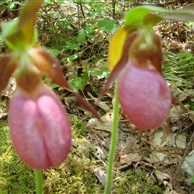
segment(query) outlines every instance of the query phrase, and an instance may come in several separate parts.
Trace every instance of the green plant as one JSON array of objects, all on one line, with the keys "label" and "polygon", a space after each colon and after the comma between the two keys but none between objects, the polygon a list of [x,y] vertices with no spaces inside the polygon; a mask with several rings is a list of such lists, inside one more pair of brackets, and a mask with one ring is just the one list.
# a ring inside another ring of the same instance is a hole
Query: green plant
[{"label": "green plant", "polygon": [[[95,33],[100,31],[104,39],[110,39],[105,36],[116,31],[119,26],[116,19],[113,19],[116,15],[115,9],[116,1],[112,1],[113,14],[106,16],[104,6],[109,4],[102,0],[96,4],[92,1],[76,1],[77,11],[64,18],[61,13],[51,11],[49,5],[55,5],[54,9],[58,9],[59,5],[64,1],[46,0],[44,8],[46,15],[38,13],[46,22],[49,28],[52,33],[53,38],[50,43],[50,53],[60,58],[63,62],[67,62],[72,66],[77,62],[82,65],[83,59],[86,59],[87,65],[79,69],[83,69],[80,74],[75,67],[75,75],[70,82],[70,86],[66,83],[60,81],[50,85],[51,88],[56,88],[60,91],[66,88],[71,92],[73,92],[79,100],[83,100],[76,94],[72,90],[83,92],[85,86],[94,78],[98,80],[107,78],[109,73],[107,68],[95,67],[95,70],[91,64],[98,59],[97,54],[90,54],[91,52],[87,50],[88,45],[95,51],[96,41],[99,42],[95,37]],[[132,69],[136,64],[142,67],[145,76],[149,66],[146,62],[149,61],[154,68],[153,71],[158,75],[162,74],[160,64],[160,51],[157,37],[151,29],[158,21],[162,19],[160,14],[159,16],[150,14],[150,11],[156,11],[162,14],[164,12],[167,14],[163,17],[168,17],[168,11],[163,9],[146,7],[142,7],[128,12],[125,22],[125,27],[120,28],[116,33],[118,36],[117,42],[114,35],[110,43],[109,60],[110,77],[105,88],[105,91],[125,66],[124,72]],[[47,185],[47,193],[53,192],[76,193],[83,192],[90,193],[95,190],[97,193],[102,192],[102,186],[97,187],[97,181],[90,165],[94,165],[88,160],[80,161],[82,155],[82,151],[76,151],[76,155],[71,153],[66,165],[62,165],[60,169],[52,169],[43,173],[43,177],[48,171],[51,175],[48,179],[52,180],[52,185],[48,180]],[[118,193],[122,192],[123,188],[134,193],[151,192],[162,192],[160,188],[154,187],[154,183],[147,178],[144,172],[137,173],[138,178],[134,178],[130,173],[125,175],[126,181],[123,177],[119,180],[114,180],[112,187]],[[115,148],[117,140],[117,133],[119,102],[118,96],[122,90],[118,90],[118,81],[117,79],[115,89],[114,116],[111,145],[109,159],[108,179],[105,192],[109,193],[111,189]],[[76,117],[69,118],[72,120],[74,133],[79,137],[86,135],[87,131],[82,120]],[[8,41],[11,45],[12,49],[16,49],[18,41],[21,46],[17,55],[22,49],[22,55],[25,41],[21,41],[16,38],[10,37],[8,32]],[[183,54],[177,57],[178,63],[190,63],[191,56]],[[37,192],[42,192],[42,184],[41,173],[36,171],[37,185]],[[58,69],[59,66],[55,64],[55,59],[53,63],[44,71],[49,74],[48,68],[52,68],[51,78],[55,69]],[[147,104],[147,98],[132,104],[139,105],[138,110]],[[170,11],[170,16],[177,18],[177,15],[185,16],[185,12],[179,12],[174,14]],[[127,180],[137,181],[139,183],[128,188]],[[40,57],[40,61],[45,60],[34,48],[34,52],[39,55],[35,60]],[[122,79],[120,75],[120,89],[126,78]],[[141,83],[135,88],[134,93],[137,94],[136,90],[141,88]],[[127,84],[127,89],[134,80],[130,80]],[[15,31],[27,32],[23,28]],[[142,188],[144,182],[150,186]],[[138,123],[144,122],[142,120],[134,123],[141,127]],[[26,85],[17,80],[22,87]],[[28,33],[19,33],[20,36],[27,34]],[[126,95],[120,95],[120,100]],[[132,61],[132,63],[127,63],[128,59]],[[55,18],[55,23],[50,22]],[[15,39],[17,44],[12,44]],[[145,112],[141,109],[138,113]],[[84,185],[88,185],[92,186],[87,188]],[[80,51],[84,51],[84,57]],[[43,52],[47,56],[51,56],[47,53]],[[154,101],[160,102],[160,98]],[[119,185],[119,187],[115,189],[115,185]],[[188,71],[187,66],[183,69]],[[149,100],[153,97],[149,95]],[[61,186],[56,186],[59,182]],[[126,62],[129,69],[126,68]],[[140,80],[138,76],[135,79]],[[159,80],[155,80],[155,84]],[[152,86],[151,82],[148,86]],[[70,20],[72,25],[69,25]],[[120,41],[121,45],[117,44]],[[191,62],[190,66],[194,65]],[[129,77],[133,76],[130,73]],[[54,77],[55,81],[58,79]],[[82,168],[86,166],[89,168]],[[47,64],[50,63],[46,60]],[[67,2],[73,2],[70,0]],[[138,51],[135,53],[132,51]]]},{"label": "green plant", "polygon": [[[65,162],[58,168],[53,168],[43,171],[44,185],[44,189],[45,193],[92,193],[94,192],[99,193],[103,193],[103,187],[98,182],[93,172],[93,167],[95,163],[93,158],[84,157],[82,149],[87,147],[88,141],[84,138],[86,131],[84,127],[84,122],[80,119],[76,117],[72,116],[70,119],[72,123],[73,131],[73,138],[76,143],[73,148],[66,162]],[[32,194],[35,193],[35,187],[34,183],[35,179],[33,170],[24,164],[17,156],[13,149],[11,141],[9,137],[9,131],[7,121],[0,120],[0,137],[1,141],[0,148],[0,165],[1,169],[0,178],[0,190],[2,194],[11,193],[17,194],[26,193]]]},{"label": "green plant", "polygon": [[0,4],[0,16],[4,18],[4,17],[6,18],[7,16],[13,18],[17,17],[20,9],[23,9],[21,8],[25,5],[24,4],[23,0],[22,1],[20,0],[17,1],[13,0],[4,0],[6,1],[1,1]]},{"label": "green plant", "polygon": [[[98,80],[103,79],[107,79],[109,75],[109,72],[107,68],[103,68],[99,69],[96,68],[92,70],[93,69],[90,69],[86,68],[82,74],[78,77],[79,76],[74,75],[74,79],[70,82],[70,86],[77,92],[82,91],[80,92],[84,93],[85,86],[90,82],[91,76],[94,80],[96,78]],[[49,86],[53,89],[57,89],[59,91],[65,90],[65,88],[60,86],[59,85],[55,83],[51,83]]]},{"label": "green plant", "polygon": [[7,121],[4,121],[0,120],[0,137],[1,141],[0,148],[0,164],[1,168],[0,181],[0,187],[1,193],[13,193],[11,192],[18,193],[32,193],[36,190],[35,189],[33,182],[34,179],[33,172],[30,168],[20,161],[16,154],[13,150],[12,144],[8,132],[9,130],[7,126]]},{"label": "green plant", "polygon": [[[56,83],[70,91],[74,94],[82,105],[85,106],[95,114],[98,119],[99,117],[95,110],[78,94],[74,92],[64,77],[58,61],[44,48],[36,44],[37,34],[35,27],[36,13],[40,7],[43,1],[36,2],[32,1],[28,1],[25,7],[21,11],[18,20],[14,20],[2,23],[3,32],[3,36],[11,50],[9,54],[5,55],[0,58],[0,74],[0,92],[4,90],[12,74],[16,78],[17,87],[11,99],[9,109],[9,116],[8,120],[10,129],[10,134],[14,148],[19,157],[29,166],[34,169],[36,181],[36,193],[43,193],[42,175],[41,170],[60,165],[66,158],[70,150],[71,144],[71,130],[69,121],[67,115],[55,93],[46,85],[41,81],[41,74],[45,73]],[[18,109],[20,109],[20,114],[17,114]]]},{"label": "green plant", "polygon": [[75,116],[70,116],[70,120],[72,124],[73,122],[72,130],[73,128],[73,134],[75,134],[75,136],[82,137],[84,137],[85,136],[87,132],[86,123],[79,118]]},{"label": "green plant", "polygon": [[192,88],[193,86],[193,82],[194,60],[194,56],[190,53],[183,53],[175,54],[171,52],[164,52],[164,60],[163,64],[164,74],[167,81],[177,87],[182,88]]},{"label": "green plant", "polygon": [[153,194],[151,193],[158,194],[163,194],[164,192],[164,188],[161,186],[159,187],[154,179],[155,178],[151,176],[147,176],[147,172],[144,169],[138,168],[134,171],[131,169],[127,170],[127,171],[122,173],[120,176],[119,180],[114,180],[113,183],[113,187],[112,191],[115,193],[124,193],[124,191],[127,191],[128,193],[135,194]]},{"label": "green plant", "polygon": [[[118,130],[119,101],[123,110],[127,116],[136,127],[142,130],[157,128],[162,124],[170,108],[171,100],[171,96],[163,77],[162,76],[162,69],[161,65],[162,59],[162,51],[159,37],[153,32],[152,27],[164,19],[162,17],[170,19],[179,19],[181,14],[183,20],[193,20],[190,14],[192,14],[192,7],[185,12],[180,10],[174,12],[155,7],[143,6],[142,7],[138,7],[131,10],[126,14],[125,21],[125,26],[119,29],[114,35],[111,40],[109,48],[109,68],[111,72],[107,82],[102,90],[99,99],[100,99],[111,83],[117,78],[115,86],[113,119],[111,143],[110,144],[109,156],[107,172],[107,180],[105,190],[105,194],[109,194],[111,190],[113,175],[113,164],[116,147]],[[151,14],[152,11],[156,11],[160,13],[165,13],[165,15],[155,15]]]},{"label": "green plant", "polygon": [[193,184],[194,182],[194,176],[193,174],[191,181]]},{"label": "green plant", "polygon": [[13,10],[14,9],[16,5],[22,5],[23,7],[24,3],[22,3],[22,2],[18,0],[19,1],[11,0],[5,0],[4,2],[0,2],[0,6],[4,6],[10,10]]}]

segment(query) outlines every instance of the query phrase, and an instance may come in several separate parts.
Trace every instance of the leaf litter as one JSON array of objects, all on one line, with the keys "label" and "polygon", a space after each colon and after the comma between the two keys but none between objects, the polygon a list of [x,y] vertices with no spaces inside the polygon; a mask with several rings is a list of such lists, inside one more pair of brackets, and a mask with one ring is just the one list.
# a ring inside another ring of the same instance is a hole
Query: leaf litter
[{"label": "leaf litter", "polygon": [[[193,85],[188,85],[188,88],[185,87],[184,82],[180,82],[179,88],[171,82],[169,85],[172,95],[175,100],[165,121],[159,129],[149,131],[139,131],[128,121],[126,121],[126,117],[121,112],[118,130],[119,135],[117,144],[115,168],[121,171],[125,171],[131,167],[136,168],[139,166],[149,172],[150,171],[154,174],[160,184],[162,184],[166,189],[165,193],[167,194],[174,193],[190,193],[194,192],[194,184],[191,183],[191,178],[194,174],[194,139],[192,134],[194,134],[194,110],[190,105],[194,100],[194,92]],[[91,119],[88,121],[87,126],[89,130],[88,135],[89,139],[93,141],[95,146],[99,147],[103,147],[103,154],[106,155],[109,149],[112,121],[108,116],[112,114],[111,110],[102,117],[103,123],[99,123],[97,120]],[[105,171],[100,170],[96,175],[100,182],[104,183]],[[171,40],[165,40],[171,49],[175,45],[171,45]],[[103,160],[107,156],[102,156]],[[178,44],[182,43],[176,40]],[[106,134],[110,132],[110,136]],[[180,50],[176,52],[182,52]]]},{"label": "leaf litter", "polygon": [[[176,103],[177,104],[172,106],[168,116],[162,126],[158,130],[144,131],[140,131],[132,124],[127,120],[125,115],[120,110],[120,119],[118,129],[119,136],[118,137],[114,173],[120,171],[124,172],[131,168],[136,169],[139,167],[145,170],[150,176],[154,176],[158,180],[158,184],[165,187],[165,194],[169,194],[190,193],[194,192],[194,184],[191,183],[191,178],[194,174],[194,140],[193,136],[194,132],[194,111],[190,105],[194,100],[194,85],[185,87],[185,79],[181,77],[178,81],[170,82],[169,86]],[[86,158],[90,158],[90,149],[97,162],[94,168],[94,173],[100,184],[104,185],[106,178],[106,167],[111,135],[112,119],[112,87],[110,89],[101,102],[98,109],[103,111],[101,119],[104,122],[99,122],[99,120],[91,117],[86,111],[77,106],[76,99],[66,91],[56,91],[68,111],[69,115],[76,115],[86,121],[87,132],[86,137],[87,146],[82,146],[80,142],[73,141],[72,153],[75,153],[78,147]],[[173,53],[186,52],[192,52],[194,50],[194,46],[191,42],[193,35],[185,24],[179,23],[165,22],[155,30],[163,37],[163,49]],[[5,119],[7,115],[7,110],[9,99],[15,87],[14,80],[13,83],[9,83],[8,87],[1,93],[0,119]],[[97,92],[89,90],[85,87],[82,92],[91,102],[95,103],[97,99]],[[104,79],[97,78],[88,81],[94,83],[95,87],[101,88]],[[167,60],[171,63],[173,59],[168,56],[164,56],[165,64]],[[187,31],[188,35],[185,37],[184,31]],[[78,67],[73,71],[78,71]],[[185,39],[187,39],[187,45]]]}]

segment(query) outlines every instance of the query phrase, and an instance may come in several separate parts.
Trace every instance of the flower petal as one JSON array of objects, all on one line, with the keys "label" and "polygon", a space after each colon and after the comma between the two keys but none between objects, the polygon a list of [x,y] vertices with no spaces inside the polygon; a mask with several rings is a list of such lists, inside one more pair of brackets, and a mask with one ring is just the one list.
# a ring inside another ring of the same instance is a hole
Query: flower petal
[{"label": "flower petal", "polygon": [[57,84],[63,87],[72,92],[76,97],[81,106],[83,106],[86,110],[90,111],[93,115],[94,116],[100,120],[100,118],[99,116],[93,107],[80,95],[74,92],[72,88],[71,88],[69,84],[66,80],[64,76],[61,68],[59,63],[56,58],[51,55],[47,50],[42,47],[36,46],[38,47],[32,48],[29,52],[29,53],[34,60],[35,64],[39,69],[45,73]]},{"label": "flower petal", "polygon": [[[97,103],[100,101],[104,94],[108,89],[113,82],[114,82],[116,78],[125,66],[127,63],[128,59],[128,55],[130,47],[136,37],[137,37],[138,33],[136,32],[134,32],[130,34],[125,40],[122,50],[122,56],[120,56],[120,58],[114,66],[107,81],[101,91],[98,98],[98,102]],[[109,55],[112,55],[110,52]]]},{"label": "flower petal", "polygon": [[[121,58],[125,51],[122,49],[125,47],[125,43],[128,36],[129,37],[131,33],[135,31],[137,28],[137,27],[132,25],[130,26],[126,26],[121,28],[115,32],[111,40],[109,45],[108,60],[109,63],[108,66],[110,70],[111,71],[112,71]],[[126,51],[126,49],[128,50],[130,48],[125,48]],[[128,55],[128,52],[127,53]]]},{"label": "flower petal", "polygon": [[4,90],[6,86],[7,85],[10,78],[15,70],[16,66],[16,64],[11,62],[10,56],[3,56],[5,57],[1,57],[0,60],[0,92],[1,94],[2,90]]},{"label": "flower petal", "polygon": [[67,89],[71,91],[71,88],[66,80],[64,76],[61,68],[59,63],[55,57],[54,57],[45,49],[43,47],[37,46],[38,47],[34,47],[29,50],[29,53],[32,58],[33,59],[35,64],[38,68],[40,70],[48,75],[53,81],[54,82],[59,85],[66,88]]},{"label": "flower petal", "polygon": [[28,94],[21,90],[17,90],[14,94],[12,99],[10,103],[9,115],[9,119],[10,133],[14,148],[21,159],[31,167],[37,169],[45,169],[51,167],[60,165],[66,158],[70,150],[71,144],[71,133],[70,124],[67,115],[60,102],[52,90],[48,87],[44,85],[40,84],[34,92],[33,96],[29,96]]},{"label": "flower petal", "polygon": [[119,100],[122,108],[124,112],[128,117],[131,122],[136,125],[137,128],[142,129],[151,129],[159,127],[164,120],[167,114],[170,107],[171,101],[171,95],[164,79],[156,70],[148,69],[144,69],[137,66],[129,62],[125,68],[122,72],[119,77]]}]

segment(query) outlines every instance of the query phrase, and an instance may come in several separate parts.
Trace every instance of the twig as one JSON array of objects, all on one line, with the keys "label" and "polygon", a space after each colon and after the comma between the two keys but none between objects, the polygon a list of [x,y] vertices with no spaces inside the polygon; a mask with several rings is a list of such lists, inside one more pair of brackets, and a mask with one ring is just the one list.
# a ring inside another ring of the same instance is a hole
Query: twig
[{"label": "twig", "polygon": [[116,0],[112,0],[112,16],[114,20],[115,18],[115,12]]},{"label": "twig", "polygon": [[180,161],[177,169],[173,176],[171,181],[172,185],[173,185],[178,174],[184,161],[190,147],[193,141],[194,137],[194,130],[193,132],[189,142],[188,143],[185,149],[182,159]]}]

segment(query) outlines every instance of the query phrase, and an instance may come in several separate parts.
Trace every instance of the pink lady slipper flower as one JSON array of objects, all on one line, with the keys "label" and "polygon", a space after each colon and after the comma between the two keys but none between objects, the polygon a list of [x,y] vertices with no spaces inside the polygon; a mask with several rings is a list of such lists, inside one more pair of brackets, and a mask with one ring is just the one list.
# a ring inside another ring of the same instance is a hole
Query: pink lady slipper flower
[{"label": "pink lady slipper flower", "polygon": [[9,118],[10,133],[14,148],[17,153],[22,160],[31,167],[37,169],[45,169],[51,167],[60,165],[66,158],[70,150],[71,146],[71,133],[70,124],[66,113],[61,103],[53,91],[47,86],[39,83],[30,94],[20,88],[15,91],[11,100],[9,110]]},{"label": "pink lady slipper flower", "polygon": [[70,124],[66,112],[61,103],[53,91],[47,86],[42,83],[41,78],[43,73],[50,77],[52,81],[72,92],[77,98],[79,102],[83,107],[92,112],[94,116],[99,117],[96,112],[87,101],[82,98],[79,94],[75,93],[69,85],[64,76],[59,63],[46,49],[36,44],[36,32],[34,28],[36,13],[40,7],[43,0],[38,1],[28,1],[26,5],[20,12],[19,20],[15,20],[8,23],[3,23],[3,35],[12,52],[4,56],[0,57],[0,92],[4,90],[11,76],[15,78],[17,84],[17,88],[10,102],[9,113],[8,119],[10,128],[10,134],[15,151],[24,162],[31,167],[37,169],[45,169],[51,167],[59,166],[66,158],[70,150],[71,144],[71,133]]},{"label": "pink lady slipper flower", "polygon": [[162,123],[168,113],[171,103],[171,95],[167,85],[162,75],[161,65],[162,57],[162,52],[160,38],[151,30],[144,29],[138,30],[136,26],[126,26],[119,29],[114,35],[110,43],[109,52],[109,68],[111,71],[110,77],[104,87],[99,98],[100,99],[109,86],[118,75],[118,96],[121,107],[131,122],[138,128],[144,130],[158,128]]},{"label": "pink lady slipper flower", "polygon": [[155,70],[147,68],[145,69],[138,66],[129,61],[126,65],[125,69],[121,73],[119,76],[119,87],[118,91],[119,95],[119,100],[122,108],[124,112],[128,117],[131,122],[135,124],[137,128],[142,129],[149,129],[158,128],[164,120],[167,114],[170,107],[171,101],[171,96],[165,81],[163,77]]},{"label": "pink lady slipper flower", "polygon": [[[85,100],[71,89],[64,77],[58,61],[48,52],[44,48],[37,46],[28,50],[27,53],[22,53],[22,56],[14,54],[10,56],[9,60],[5,57],[0,58],[0,72],[3,76],[0,77],[4,82],[0,82],[0,90],[4,89],[10,76],[12,75],[16,78],[17,88],[10,102],[8,119],[10,130],[10,134],[15,151],[24,162],[31,167],[37,169],[45,169],[58,166],[66,159],[71,147],[71,130],[69,121],[65,110],[56,95],[48,86],[43,84],[41,80],[41,73],[44,72],[58,84],[65,87],[75,95],[83,107],[92,112],[97,118],[98,116],[94,110]],[[12,64],[12,61],[18,62]]]}]

